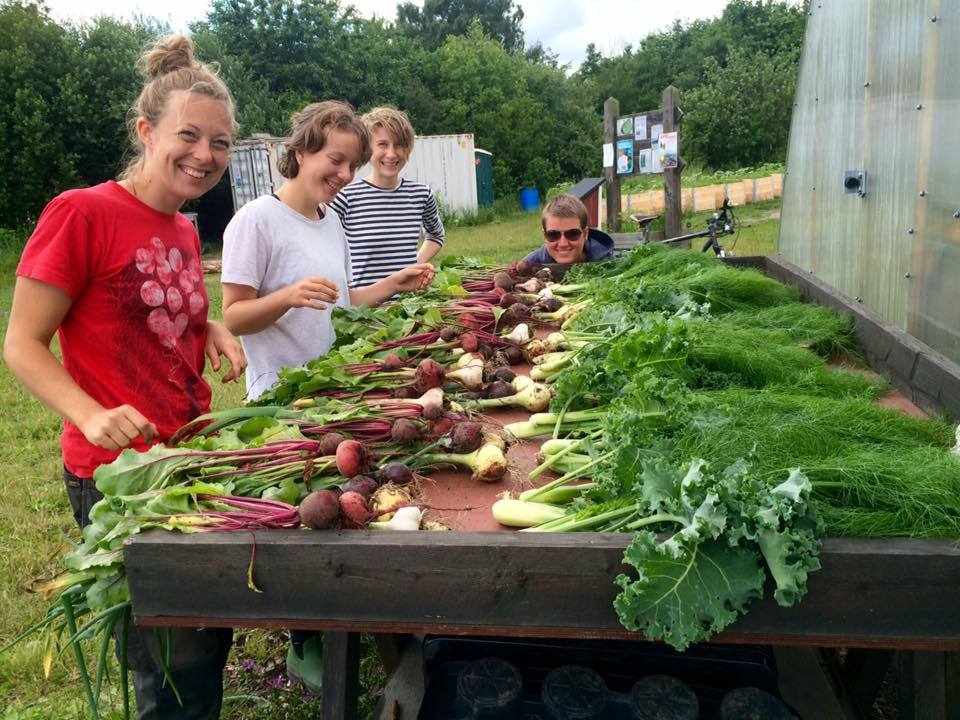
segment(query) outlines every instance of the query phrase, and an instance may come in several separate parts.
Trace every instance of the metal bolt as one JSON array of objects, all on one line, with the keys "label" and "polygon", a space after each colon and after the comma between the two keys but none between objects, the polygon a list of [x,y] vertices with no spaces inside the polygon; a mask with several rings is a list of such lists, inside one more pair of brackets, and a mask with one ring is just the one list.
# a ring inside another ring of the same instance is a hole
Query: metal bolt
[{"label": "metal bolt", "polygon": [[870,87],[870,83],[869,81],[865,81],[863,85],[866,89],[866,87]]},{"label": "metal bolt", "polygon": [[815,191],[817,187],[813,186],[811,188],[812,191]]},{"label": "metal bolt", "polygon": [[905,279],[909,279],[912,278],[912,273],[910,272],[906,272],[904,276]]},{"label": "metal bolt", "polygon": [[935,23],[938,21],[938,17],[934,15],[930,18],[930,22]]},{"label": "metal bolt", "polygon": [[923,105],[920,103],[919,102],[916,106],[916,110],[920,111],[921,110],[922,110]]},{"label": "metal bolt", "polygon": [[908,228],[907,233],[909,235],[911,235],[915,233],[915,232],[914,228],[910,227],[912,228]]},{"label": "metal bolt", "polygon": [[926,197],[927,193],[924,189],[919,192],[919,196],[922,197]]},{"label": "metal bolt", "polygon": [[856,302],[861,303],[863,302],[862,298],[858,296],[859,297],[855,297]]},{"label": "metal bolt", "polygon": [[960,219],[960,210],[958,210],[954,212],[953,217],[956,219]]}]

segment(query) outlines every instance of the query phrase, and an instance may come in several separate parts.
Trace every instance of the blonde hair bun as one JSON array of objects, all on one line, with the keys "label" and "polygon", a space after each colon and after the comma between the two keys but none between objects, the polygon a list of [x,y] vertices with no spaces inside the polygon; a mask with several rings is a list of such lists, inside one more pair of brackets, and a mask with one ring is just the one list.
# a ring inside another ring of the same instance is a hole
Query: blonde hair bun
[{"label": "blonde hair bun", "polygon": [[194,57],[194,43],[190,38],[180,35],[168,37],[159,41],[149,50],[144,54],[140,61],[141,70],[145,77],[151,79],[159,77],[182,68],[197,68],[201,65]]}]

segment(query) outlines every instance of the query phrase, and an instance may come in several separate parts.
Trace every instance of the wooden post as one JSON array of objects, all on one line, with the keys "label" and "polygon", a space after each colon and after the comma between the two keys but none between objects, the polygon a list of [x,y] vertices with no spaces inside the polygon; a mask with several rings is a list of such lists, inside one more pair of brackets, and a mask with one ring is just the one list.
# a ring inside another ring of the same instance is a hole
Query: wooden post
[{"label": "wooden post", "polygon": [[618,232],[620,228],[620,182],[615,162],[617,133],[616,128],[616,121],[619,114],[619,103],[616,98],[610,97],[604,102],[604,118],[603,125],[604,143],[614,145],[614,164],[610,167],[604,167],[607,194],[606,201],[606,212],[607,232]]},{"label": "wooden post", "polygon": [[325,720],[347,720],[357,717],[359,682],[360,634],[355,632],[324,632],[323,642],[324,650],[324,663],[322,705],[321,717]]},{"label": "wooden post", "polygon": [[[680,192],[681,186],[680,179],[681,167],[663,169],[664,183],[665,237],[668,239],[681,235],[681,199]],[[679,98],[678,90],[674,86],[669,86],[662,92],[663,124],[663,132],[668,133],[676,131],[677,127],[675,116]],[[678,243],[677,246],[691,247],[689,241],[685,243]],[[677,153],[680,158],[680,145],[678,136]]]}]

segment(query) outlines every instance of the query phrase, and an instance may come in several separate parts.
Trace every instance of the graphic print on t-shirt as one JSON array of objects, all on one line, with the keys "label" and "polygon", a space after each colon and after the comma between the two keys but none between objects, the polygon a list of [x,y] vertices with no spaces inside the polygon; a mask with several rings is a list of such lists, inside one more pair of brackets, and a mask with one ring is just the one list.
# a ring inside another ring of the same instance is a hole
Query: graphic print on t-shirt
[{"label": "graphic print on t-shirt", "polygon": [[202,273],[198,259],[194,256],[185,265],[181,251],[175,247],[168,249],[159,237],[151,237],[148,247],[139,247],[136,251],[136,268],[145,277],[140,287],[140,298],[150,309],[146,322],[148,329],[159,337],[160,344],[169,349],[174,349],[187,328],[190,316],[198,315],[205,312],[206,303],[202,290]]}]

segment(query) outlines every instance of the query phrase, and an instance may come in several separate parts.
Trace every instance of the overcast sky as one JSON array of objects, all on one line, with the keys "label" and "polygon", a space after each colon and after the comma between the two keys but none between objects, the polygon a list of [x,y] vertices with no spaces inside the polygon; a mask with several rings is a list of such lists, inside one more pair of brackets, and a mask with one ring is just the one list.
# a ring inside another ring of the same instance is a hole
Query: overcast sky
[{"label": "overcast sky", "polygon": [[[525,16],[523,24],[526,42],[531,45],[538,41],[558,54],[561,63],[569,63],[574,70],[583,59],[586,46],[592,41],[603,55],[618,55],[625,44],[634,44],[651,32],[667,28],[675,19],[688,20],[718,16],[728,0],[675,0],[665,3],[649,3],[636,0],[566,0],[562,3],[549,0],[519,0]],[[54,16],[60,19],[80,20],[102,14],[129,18],[135,13],[167,20],[175,30],[185,30],[189,22],[203,18],[209,6],[207,0],[165,0],[161,3],[131,0],[46,0]],[[364,15],[370,17],[374,15],[391,20],[395,17],[396,0],[357,0],[351,3]]]}]

